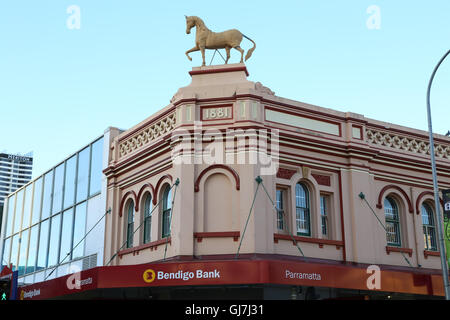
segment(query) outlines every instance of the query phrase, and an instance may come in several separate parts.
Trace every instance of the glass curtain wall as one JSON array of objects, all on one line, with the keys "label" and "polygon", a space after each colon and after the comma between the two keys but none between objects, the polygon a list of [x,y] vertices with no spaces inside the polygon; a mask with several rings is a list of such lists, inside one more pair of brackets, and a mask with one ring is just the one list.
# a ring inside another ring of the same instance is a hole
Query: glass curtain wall
[{"label": "glass curtain wall", "polygon": [[86,232],[87,208],[87,200],[101,193],[102,177],[103,149],[103,136],[52,169],[11,195],[7,198],[6,227],[3,235],[2,265],[13,264],[13,270],[18,270],[20,275],[27,274],[84,256],[84,243],[83,238]]}]

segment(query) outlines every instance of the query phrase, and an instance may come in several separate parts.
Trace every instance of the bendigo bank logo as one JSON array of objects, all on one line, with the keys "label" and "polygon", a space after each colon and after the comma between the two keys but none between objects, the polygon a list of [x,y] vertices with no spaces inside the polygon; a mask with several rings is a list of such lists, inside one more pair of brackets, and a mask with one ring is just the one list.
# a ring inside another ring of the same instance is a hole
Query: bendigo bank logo
[{"label": "bendigo bank logo", "polygon": [[152,283],[155,279],[160,280],[179,280],[186,281],[194,279],[221,279],[220,271],[216,269],[212,271],[197,270],[191,271],[187,271],[179,270],[175,272],[171,272],[159,271],[156,272],[152,269],[146,269],[143,274],[143,280],[147,283]]},{"label": "bendigo bank logo", "polygon": [[154,281],[156,277],[154,270],[150,269],[148,269],[144,271],[143,275],[143,279],[146,283],[150,283]]}]

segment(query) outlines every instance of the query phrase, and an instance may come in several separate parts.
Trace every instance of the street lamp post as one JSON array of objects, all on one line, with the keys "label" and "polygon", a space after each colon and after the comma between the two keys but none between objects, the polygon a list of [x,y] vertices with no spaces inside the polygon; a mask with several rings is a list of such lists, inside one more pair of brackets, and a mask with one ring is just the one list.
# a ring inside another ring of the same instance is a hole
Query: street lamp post
[{"label": "street lamp post", "polygon": [[436,214],[439,242],[439,246],[442,270],[443,279],[445,296],[446,300],[450,300],[450,290],[446,257],[445,248],[444,236],[440,210],[439,192],[437,179],[434,146],[434,141],[433,136],[431,116],[430,99],[430,92],[432,83],[437,70],[445,58],[450,54],[450,49],[441,59],[434,69],[432,74],[428,85],[427,96],[427,110],[428,120],[429,136],[430,146],[431,160],[435,202]]}]

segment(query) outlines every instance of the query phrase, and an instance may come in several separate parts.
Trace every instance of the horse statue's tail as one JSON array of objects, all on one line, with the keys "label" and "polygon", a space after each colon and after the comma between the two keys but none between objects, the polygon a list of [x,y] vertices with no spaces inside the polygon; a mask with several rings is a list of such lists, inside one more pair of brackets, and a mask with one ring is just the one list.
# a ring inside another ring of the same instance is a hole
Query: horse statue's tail
[{"label": "horse statue's tail", "polygon": [[243,34],[242,33],[243,37],[244,37],[253,43],[253,47],[250,49],[248,51],[245,58],[245,61],[247,61],[251,56],[256,47],[256,43],[251,39]]}]

